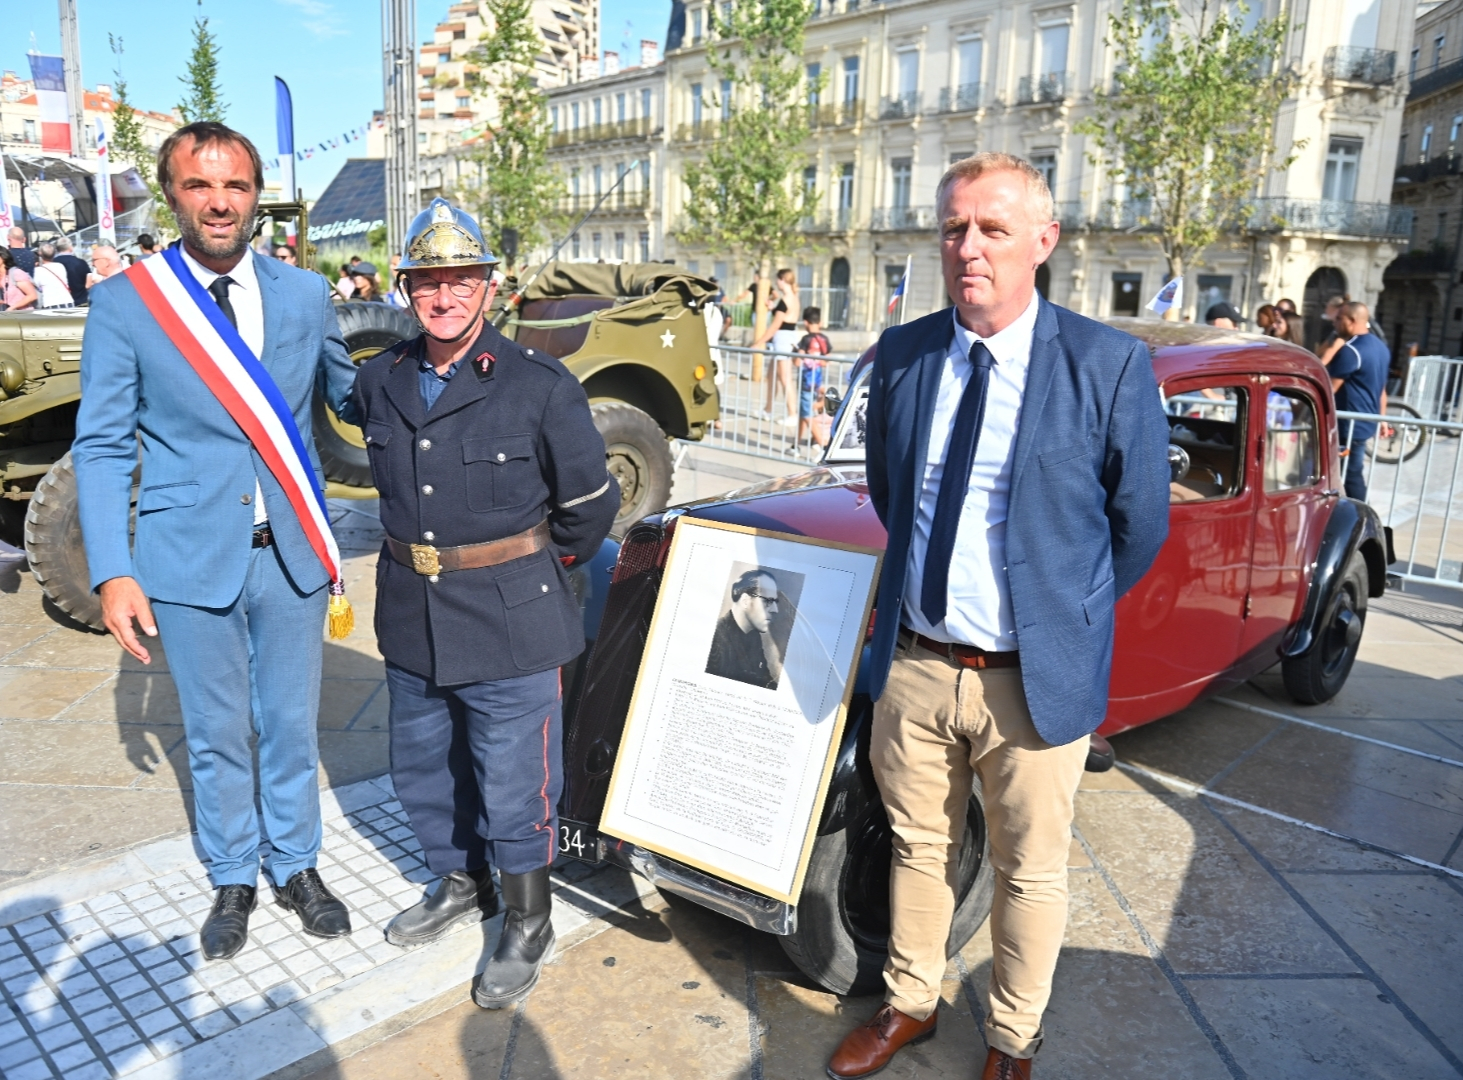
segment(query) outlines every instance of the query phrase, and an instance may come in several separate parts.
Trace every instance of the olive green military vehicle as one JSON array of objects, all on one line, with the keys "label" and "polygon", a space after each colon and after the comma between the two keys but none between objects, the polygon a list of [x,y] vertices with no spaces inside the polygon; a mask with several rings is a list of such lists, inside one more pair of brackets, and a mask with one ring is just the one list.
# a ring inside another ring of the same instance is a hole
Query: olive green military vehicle
[{"label": "olive green military vehicle", "polygon": [[[525,290],[516,312],[497,301],[494,311],[506,336],[560,358],[586,387],[596,424],[607,444],[607,463],[623,492],[615,533],[668,503],[673,469],[669,438],[700,440],[720,414],[704,310],[715,286],[663,264],[557,264],[551,264]],[[76,502],[76,483],[69,452],[80,398],[79,366],[86,313],[86,309],[0,312],[0,539],[24,543],[32,570],[50,601],[81,623],[100,628],[100,605],[90,588]],[[313,432],[327,480],[326,495],[335,498],[375,498],[361,431],[342,423],[316,400]],[[357,364],[418,331],[410,314],[383,303],[346,302],[336,309],[348,350]],[[293,216],[302,207],[261,207],[261,212]]]}]

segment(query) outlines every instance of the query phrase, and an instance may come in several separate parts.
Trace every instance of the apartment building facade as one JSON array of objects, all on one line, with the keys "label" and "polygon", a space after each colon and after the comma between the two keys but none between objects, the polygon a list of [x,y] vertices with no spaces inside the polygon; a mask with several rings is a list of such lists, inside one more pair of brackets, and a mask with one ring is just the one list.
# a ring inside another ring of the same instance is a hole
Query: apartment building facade
[{"label": "apartment building facade", "polygon": [[[1094,156],[1097,147],[1072,129],[1091,111],[1093,87],[1111,85],[1114,58],[1104,43],[1110,0],[1002,3],[991,0],[822,0],[807,29],[804,62],[809,78],[822,81],[802,176],[819,198],[801,250],[788,254],[802,281],[830,298],[847,297],[842,324],[872,333],[884,323],[885,302],[910,256],[914,261],[907,313],[912,316],[945,306],[934,237],[934,187],[950,161],[977,151],[1001,150],[1025,156],[1046,173],[1059,206],[1064,236],[1039,281],[1049,298],[1088,315],[1136,314],[1167,277],[1165,261]],[[1376,301],[1384,269],[1407,243],[1409,213],[1390,205],[1390,165],[1401,126],[1405,83],[1397,58],[1411,46],[1411,11],[1399,0],[1317,0],[1292,17],[1284,57],[1302,76],[1299,88],[1282,109],[1276,124],[1283,143],[1304,140],[1289,168],[1259,178],[1249,229],[1211,248],[1189,272],[1185,317],[1200,317],[1219,298],[1253,310],[1260,302],[1288,294],[1315,316],[1332,290]],[[675,225],[684,218],[685,185],[678,178],[716,132],[710,102],[720,98],[718,78],[706,63],[709,0],[687,0],[684,38],[667,52],[663,213],[668,226],[665,254],[684,264],[720,264],[738,281],[751,270],[728,255],[695,251],[676,242]],[[1279,0],[1266,0],[1264,15],[1279,12]]]}]

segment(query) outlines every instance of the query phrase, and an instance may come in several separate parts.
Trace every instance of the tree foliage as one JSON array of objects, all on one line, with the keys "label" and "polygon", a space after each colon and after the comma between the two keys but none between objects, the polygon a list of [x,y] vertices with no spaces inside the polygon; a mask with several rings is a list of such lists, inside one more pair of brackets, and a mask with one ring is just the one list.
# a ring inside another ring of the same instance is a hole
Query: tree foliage
[{"label": "tree foliage", "polygon": [[1244,225],[1265,172],[1287,168],[1304,142],[1279,145],[1275,121],[1280,106],[1294,88],[1298,77],[1280,64],[1287,14],[1246,27],[1248,9],[1244,1],[1206,0],[1196,8],[1171,0],[1124,0],[1120,10],[1109,16],[1109,43],[1117,63],[1111,91],[1097,92],[1094,114],[1075,127],[1098,144],[1109,176],[1125,186],[1135,224],[1151,226],[1174,276],[1179,276],[1223,233]]},{"label": "tree foliage", "polygon": [[816,211],[817,195],[799,182],[809,133],[808,87],[803,65],[805,26],[813,12],[812,0],[741,0],[711,10],[713,43],[707,48],[707,64],[731,91],[728,99],[720,87],[706,96],[719,119],[702,123],[716,132],[702,160],[687,165],[684,176],[689,195],[686,207],[689,224],[680,235],[684,243],[750,253],[767,278],[768,260],[799,245],[802,219]]},{"label": "tree foliage", "polygon": [[184,84],[185,93],[177,108],[185,123],[204,121],[223,122],[227,108],[223,100],[218,81],[218,61],[219,53],[216,36],[208,30],[208,17],[199,16],[195,20],[193,32],[193,47],[187,67],[187,73],[178,80]]},{"label": "tree foliage", "polygon": [[458,189],[458,197],[475,215],[495,251],[502,252],[502,229],[517,228],[524,252],[544,243],[559,220],[556,205],[564,187],[561,176],[548,160],[549,129],[546,93],[539,87],[533,66],[542,44],[531,16],[533,0],[486,0],[489,28],[468,56],[481,73],[470,77],[469,87],[495,99],[496,118],[486,124],[482,137],[464,155],[467,161],[478,163],[477,176],[470,175]]},{"label": "tree foliage", "polygon": [[163,195],[156,176],[156,155],[145,145],[143,125],[130,101],[127,81],[122,73],[123,38],[109,34],[109,43],[118,63],[113,74],[113,92],[116,104],[113,110],[113,128],[110,150],[112,160],[134,168],[147,186],[153,200],[152,215],[159,229],[169,232],[176,232],[175,221]]}]

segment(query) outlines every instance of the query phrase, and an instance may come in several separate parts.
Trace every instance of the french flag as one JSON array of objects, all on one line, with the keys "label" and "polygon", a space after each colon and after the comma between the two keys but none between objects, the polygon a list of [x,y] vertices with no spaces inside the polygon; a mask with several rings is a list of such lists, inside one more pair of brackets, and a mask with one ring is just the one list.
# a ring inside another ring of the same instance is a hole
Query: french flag
[{"label": "french flag", "polygon": [[41,126],[42,150],[70,155],[74,152],[71,143],[71,128],[65,82],[63,57],[29,53],[29,60],[38,103]]},{"label": "french flag", "polygon": [[897,307],[900,303],[905,293],[908,283],[910,268],[908,261],[905,270],[889,301],[886,314],[892,317]]}]

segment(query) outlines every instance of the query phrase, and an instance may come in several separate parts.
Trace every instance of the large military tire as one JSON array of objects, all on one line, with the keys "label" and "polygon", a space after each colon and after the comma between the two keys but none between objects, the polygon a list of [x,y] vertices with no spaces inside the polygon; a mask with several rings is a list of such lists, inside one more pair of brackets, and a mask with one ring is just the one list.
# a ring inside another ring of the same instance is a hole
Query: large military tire
[{"label": "large military tire", "polygon": [[620,485],[621,503],[611,531],[618,538],[633,523],[664,508],[670,499],[674,464],[666,435],[653,418],[640,409],[622,402],[600,402],[591,406],[594,423],[605,442],[608,472]]},{"label": "large military tire", "polygon": [[[787,955],[803,973],[834,994],[860,996],[883,991],[882,971],[887,957],[889,924],[889,877],[892,836],[883,804],[875,801],[845,829],[816,837],[798,904],[796,933],[777,939]],[[994,889],[994,872],[990,864],[982,795],[977,783],[967,806],[967,824],[958,867],[956,908],[946,946],[946,956],[953,956],[971,939],[990,913]]]},{"label": "large military tire", "polygon": [[[69,451],[54,464],[35,489],[27,510],[24,540],[31,570],[49,600],[64,613],[78,622],[98,630],[104,629],[99,597],[91,591],[88,565],[81,531],[76,476]],[[135,527],[136,477],[134,472],[133,513],[129,534]]]},{"label": "large military tire", "polygon": [[1334,698],[1344,686],[1358,653],[1366,616],[1369,585],[1368,572],[1365,557],[1358,549],[1350,555],[1318,627],[1311,646],[1303,655],[1282,659],[1282,674],[1285,687],[1292,698],[1301,704],[1321,704]]},{"label": "large military tire", "polygon": [[[415,321],[406,311],[383,303],[361,302],[336,305],[336,311],[340,328],[353,362],[358,366],[385,349],[418,333]],[[330,412],[318,391],[312,402],[312,419],[317,450],[327,479],[353,486],[368,487],[373,483],[364,440],[359,428],[343,423]]]}]

